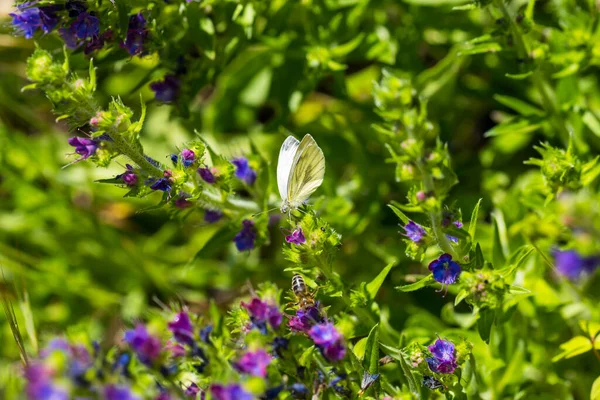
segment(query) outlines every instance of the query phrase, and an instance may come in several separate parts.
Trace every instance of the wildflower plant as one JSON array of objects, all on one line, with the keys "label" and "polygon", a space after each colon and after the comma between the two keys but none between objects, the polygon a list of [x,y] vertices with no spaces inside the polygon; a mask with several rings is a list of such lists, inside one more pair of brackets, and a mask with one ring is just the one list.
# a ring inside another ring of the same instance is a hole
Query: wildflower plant
[{"label": "wildflower plant", "polygon": [[[81,271],[62,270],[61,263],[21,255],[13,246],[20,216],[3,218],[10,281],[18,282],[15,271],[30,271],[24,276],[73,276],[73,289],[58,279],[69,295],[88,287],[106,327],[86,316],[57,335],[42,333],[39,346],[29,299],[18,286],[1,293],[5,312],[23,362],[11,391],[17,398],[196,399],[281,399],[574,398],[599,398],[600,329],[597,296],[600,243],[598,68],[600,61],[597,5],[587,2],[522,3],[497,1],[323,2],[70,0],[17,2],[9,20],[14,34],[36,42],[26,64],[26,95],[43,94],[71,137],[61,139],[62,171],[87,171],[84,165],[102,167],[91,191],[111,200],[118,191],[141,227],[169,219],[149,243],[125,238],[103,248],[75,237],[65,241],[33,228],[25,241],[41,246],[65,246],[63,261],[78,256],[86,262],[99,252],[107,266],[115,253],[128,260],[128,278],[118,279],[121,270],[96,269],[111,276],[101,289]],[[280,215],[275,156],[286,134],[312,133],[324,152],[328,172],[321,188],[304,205]],[[20,186],[25,178],[49,187],[48,173],[13,172],[35,159],[31,150],[5,154],[8,189],[0,194],[31,209],[44,206]],[[38,217],[61,237],[60,217],[83,212],[40,212]],[[34,314],[52,329],[64,311],[45,306]],[[161,144],[151,135],[158,114],[172,126]],[[83,210],[94,207],[73,194],[71,202]],[[39,288],[38,305],[55,299]],[[22,318],[15,314],[11,292],[15,292]],[[104,236],[106,232],[92,227],[88,236]],[[24,345],[22,319],[29,340]]]}]

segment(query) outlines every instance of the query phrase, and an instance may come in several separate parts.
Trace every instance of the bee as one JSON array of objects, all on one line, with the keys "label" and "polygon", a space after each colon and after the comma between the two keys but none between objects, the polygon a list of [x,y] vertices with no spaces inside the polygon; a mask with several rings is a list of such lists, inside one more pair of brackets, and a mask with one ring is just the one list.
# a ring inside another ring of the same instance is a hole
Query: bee
[{"label": "bee", "polygon": [[308,288],[302,276],[297,274],[292,277],[292,290],[296,298],[298,307],[304,309],[315,305],[315,300],[313,294],[309,292]]}]

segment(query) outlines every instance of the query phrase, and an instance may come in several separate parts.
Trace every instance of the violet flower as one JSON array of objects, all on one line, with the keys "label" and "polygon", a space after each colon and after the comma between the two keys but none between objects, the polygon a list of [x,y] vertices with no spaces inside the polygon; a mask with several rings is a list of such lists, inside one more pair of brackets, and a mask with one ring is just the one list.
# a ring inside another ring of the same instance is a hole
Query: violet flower
[{"label": "violet flower", "polygon": [[446,285],[453,284],[459,276],[461,272],[461,268],[459,264],[452,260],[452,256],[449,254],[442,254],[438,259],[431,262],[428,267],[430,271],[432,271],[434,279],[438,282]]},{"label": "violet flower", "polygon": [[169,103],[174,102],[177,98],[179,94],[180,88],[180,81],[176,76],[172,75],[166,75],[162,81],[155,81],[150,84],[150,88],[154,91],[156,100],[165,103]]},{"label": "violet flower", "polygon": [[191,344],[193,341],[193,328],[191,320],[187,312],[181,310],[175,317],[172,322],[168,322],[168,328],[173,334],[176,340],[181,343],[187,344]]},{"label": "violet flower", "polygon": [[143,51],[143,45],[148,36],[148,31],[146,28],[146,21],[142,13],[139,13],[134,15],[130,16],[128,28],[125,41],[121,43],[121,46],[126,49],[128,53],[132,56],[141,54]]},{"label": "violet flower", "polygon": [[346,349],[344,344],[342,335],[337,330],[333,324],[329,322],[325,322],[325,323],[314,325],[308,333],[311,338],[319,348],[324,357],[331,361],[339,361],[344,357]]},{"label": "violet flower", "polygon": [[253,326],[266,335],[267,323],[275,330],[278,329],[282,321],[282,315],[277,306],[273,304],[269,304],[254,296],[250,303],[241,302],[241,306],[247,310]]},{"label": "violet flower", "polygon": [[226,386],[219,384],[212,384],[210,387],[211,398],[215,400],[253,400],[254,396],[247,392],[238,384],[231,384]]},{"label": "violet flower", "polygon": [[68,143],[75,148],[75,152],[81,156],[81,157],[75,161],[78,162],[84,160],[95,154],[99,146],[99,142],[95,140],[86,138],[77,137],[73,137],[68,139]]},{"label": "violet flower", "polygon": [[305,243],[306,239],[302,230],[299,226],[296,230],[294,230],[291,234],[286,236],[285,239],[287,243],[295,244],[297,245],[301,245]]},{"label": "violet flower", "polygon": [[420,242],[422,239],[426,234],[426,232],[424,228],[418,224],[412,221],[409,221],[404,227],[404,228],[406,232],[406,236],[412,241],[416,243]]},{"label": "violet flower", "polygon": [[247,158],[243,157],[233,159],[232,163],[236,166],[235,176],[240,179],[247,183],[245,184],[251,185],[255,182],[257,175],[256,171],[253,170],[250,166]]},{"label": "violet flower", "polygon": [[215,223],[219,221],[223,216],[223,213],[218,210],[206,210],[204,216],[204,221],[208,223]]},{"label": "violet flower", "polygon": [[212,184],[216,183],[216,178],[212,170],[208,168],[198,168],[197,171],[202,179],[207,183]]},{"label": "violet flower", "polygon": [[440,339],[438,339],[434,344],[428,347],[429,351],[432,353],[432,357],[426,358],[430,370],[436,373],[447,374],[452,373],[457,367],[455,350],[455,346],[452,342]]},{"label": "violet flower", "polygon": [[254,352],[248,352],[243,355],[238,362],[233,365],[239,371],[253,376],[266,378],[267,374],[267,366],[272,362],[272,357],[268,353],[261,349]]},{"label": "violet flower", "polygon": [[251,250],[254,248],[256,236],[256,230],[254,226],[254,222],[251,220],[242,220],[242,228],[240,232],[235,236],[233,240],[238,250],[238,251],[242,251]]},{"label": "violet flower", "polygon": [[146,364],[151,364],[160,355],[161,349],[161,344],[160,339],[149,334],[146,328],[143,324],[138,324],[135,329],[129,330],[125,333],[124,339],[134,351],[142,362]]}]

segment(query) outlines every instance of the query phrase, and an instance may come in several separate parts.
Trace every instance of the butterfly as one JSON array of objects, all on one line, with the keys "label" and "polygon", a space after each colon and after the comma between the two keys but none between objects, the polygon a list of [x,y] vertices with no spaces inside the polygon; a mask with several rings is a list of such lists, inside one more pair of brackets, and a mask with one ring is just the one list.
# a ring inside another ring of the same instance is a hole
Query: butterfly
[{"label": "butterfly", "polygon": [[306,134],[300,142],[292,136],[288,136],[281,146],[278,162],[277,171],[277,178],[278,186],[282,202],[280,209],[282,213],[286,213],[301,206],[322,183],[325,172],[325,158],[323,152],[316,142],[310,134]]}]

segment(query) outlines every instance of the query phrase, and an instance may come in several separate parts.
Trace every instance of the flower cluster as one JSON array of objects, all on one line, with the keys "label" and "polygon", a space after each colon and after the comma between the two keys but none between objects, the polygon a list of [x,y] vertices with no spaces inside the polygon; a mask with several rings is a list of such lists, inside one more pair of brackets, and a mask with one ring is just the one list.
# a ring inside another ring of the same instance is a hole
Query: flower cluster
[{"label": "flower cluster", "polygon": [[[250,328],[236,333],[223,326],[217,328],[202,317],[191,313],[186,309],[175,312],[166,311],[155,317],[147,324],[140,322],[123,333],[121,344],[107,351],[94,344],[93,349],[61,339],[54,339],[41,353],[41,357],[32,361],[25,369],[28,396],[33,399],[51,398],[66,399],[76,394],[83,397],[100,393],[109,400],[153,398],[163,400],[174,399],[182,394],[190,398],[202,398],[209,393],[215,400],[250,399],[258,397],[275,398],[278,393],[286,392],[296,396],[309,395],[310,382],[314,379],[324,380],[324,371],[295,373],[289,377],[290,366],[302,370],[289,352],[294,329],[281,331],[283,315],[274,301],[266,301],[254,296],[249,302],[241,301],[241,308],[244,312],[233,317],[236,323],[243,323],[243,318],[250,318]],[[325,359],[332,362],[343,360],[346,349],[342,335],[332,324],[317,314],[304,331],[321,351]],[[348,374],[340,371],[330,378],[329,387],[340,393],[349,390],[341,382]],[[308,343],[295,343],[305,348],[311,347]],[[155,385],[144,384],[150,380],[156,381]],[[261,386],[256,384],[257,380],[264,382]],[[224,351],[229,347],[236,351]]]}]

